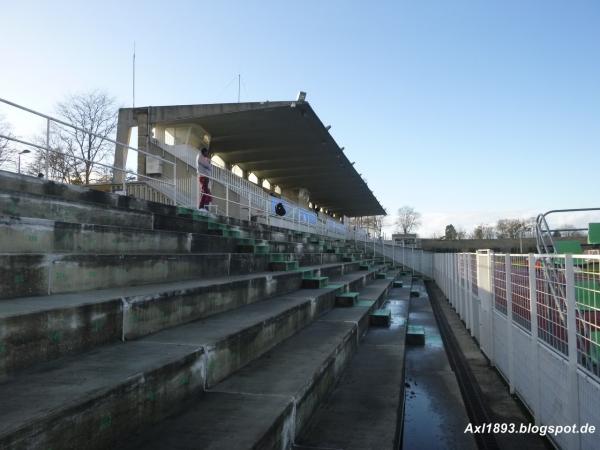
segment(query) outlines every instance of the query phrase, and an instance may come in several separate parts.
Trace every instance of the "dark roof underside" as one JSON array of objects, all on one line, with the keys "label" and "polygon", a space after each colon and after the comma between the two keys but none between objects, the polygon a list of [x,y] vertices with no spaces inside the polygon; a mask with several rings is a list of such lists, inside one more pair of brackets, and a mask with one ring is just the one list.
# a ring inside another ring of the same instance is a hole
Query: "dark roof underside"
[{"label": "dark roof underside", "polygon": [[[228,109],[216,112],[213,107],[200,117],[179,118],[171,122],[195,122],[202,126],[211,136],[211,150],[228,163],[238,165],[246,171],[252,171],[261,179],[267,179],[274,185],[289,189],[304,188],[309,191],[311,201],[337,214],[353,217],[387,214],[383,208],[334,140],[308,103],[296,103],[290,102],[239,104],[240,108],[235,112],[235,105],[227,105]],[[168,122],[168,113],[163,116]]]}]

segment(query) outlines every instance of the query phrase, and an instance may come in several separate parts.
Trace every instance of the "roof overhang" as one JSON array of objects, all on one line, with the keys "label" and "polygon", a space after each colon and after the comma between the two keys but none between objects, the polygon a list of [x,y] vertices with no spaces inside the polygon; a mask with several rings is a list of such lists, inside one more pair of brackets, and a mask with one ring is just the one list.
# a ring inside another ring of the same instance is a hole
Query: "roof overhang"
[{"label": "roof overhang", "polygon": [[246,171],[251,171],[261,179],[267,179],[272,183],[288,189],[304,188],[309,191],[311,201],[337,214],[351,217],[362,216],[383,215],[387,213],[308,103],[302,102],[276,102],[150,107],[150,123],[170,124],[197,123],[211,135],[211,151],[219,155],[226,163],[238,165]]}]

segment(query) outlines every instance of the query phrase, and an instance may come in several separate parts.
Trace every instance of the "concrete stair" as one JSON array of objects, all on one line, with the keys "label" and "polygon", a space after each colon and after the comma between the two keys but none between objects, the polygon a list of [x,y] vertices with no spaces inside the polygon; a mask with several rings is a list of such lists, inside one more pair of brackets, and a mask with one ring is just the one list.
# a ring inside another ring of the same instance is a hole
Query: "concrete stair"
[{"label": "concrete stair", "polygon": [[[369,324],[369,314],[379,307],[380,300],[394,279],[374,280],[384,268],[352,243],[238,220],[203,215],[193,211],[0,172],[0,392],[5,408],[0,407],[0,448],[117,448],[132,432],[145,441],[159,422],[167,426],[174,414],[187,414],[188,407],[209,415],[214,389],[253,367],[257,375],[247,375],[246,381],[265,371],[279,377],[269,363],[279,358],[298,358],[306,363],[285,388],[294,398],[277,399],[265,393],[274,408],[264,418],[265,431],[258,425],[251,432],[262,436],[255,444],[290,443],[335,380]],[[223,391],[231,406],[239,402],[238,415],[255,402],[251,397]],[[358,292],[346,308],[334,308],[337,296]],[[312,348],[316,335],[325,340]],[[326,245],[338,252],[323,252]]]},{"label": "concrete stair", "polygon": [[320,403],[330,392],[350,359],[355,352],[366,329],[359,326],[375,304],[381,302],[390,286],[386,280],[370,283],[371,296],[377,290],[377,300],[350,308],[330,310],[304,329],[225,380],[219,383],[202,396],[196,397],[184,411],[137,435],[124,447],[130,449],[199,448],[245,449],[250,448],[289,448],[308,423],[310,417]]},{"label": "concrete stair", "polygon": [[[126,433],[165,417],[192,394],[209,388],[306,326],[332,307],[339,286],[313,290],[304,290],[248,305],[201,320],[171,328],[131,342],[106,345],[82,354],[39,364],[6,379],[0,386],[0,395],[11,408],[0,411],[0,448],[16,448],[27,446],[61,448],[78,448],[89,439],[91,448],[107,448]],[[353,290],[362,287],[370,277],[361,272],[336,277],[336,283]],[[40,398],[32,403],[31,398]]]}]

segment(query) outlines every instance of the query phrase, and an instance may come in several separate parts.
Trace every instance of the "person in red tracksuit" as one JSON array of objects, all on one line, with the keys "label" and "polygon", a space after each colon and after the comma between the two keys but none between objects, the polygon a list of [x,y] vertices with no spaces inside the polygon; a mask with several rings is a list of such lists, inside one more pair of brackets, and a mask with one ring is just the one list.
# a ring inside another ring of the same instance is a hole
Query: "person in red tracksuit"
[{"label": "person in red tracksuit", "polygon": [[212,198],[210,189],[209,188],[209,182],[211,174],[211,164],[209,152],[207,148],[202,148],[197,158],[197,171],[199,179],[200,197],[199,208],[208,210],[208,206],[211,202]]}]

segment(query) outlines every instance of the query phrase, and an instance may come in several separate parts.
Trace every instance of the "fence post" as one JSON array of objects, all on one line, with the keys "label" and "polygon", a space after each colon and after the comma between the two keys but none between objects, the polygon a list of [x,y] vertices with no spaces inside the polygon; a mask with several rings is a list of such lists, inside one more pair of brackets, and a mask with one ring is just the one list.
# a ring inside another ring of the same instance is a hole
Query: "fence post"
[{"label": "fence post", "polygon": [[531,318],[530,322],[531,328],[531,359],[534,364],[533,373],[537,375],[538,379],[534,383],[535,388],[534,397],[533,413],[536,426],[540,424],[541,400],[541,383],[539,377],[540,372],[539,367],[539,361],[538,326],[537,301],[536,269],[535,264],[536,263],[534,254],[529,254],[528,257],[529,281],[529,288],[530,306]]},{"label": "fence post", "polygon": [[[577,341],[576,299],[575,296],[575,281],[573,259],[572,255],[568,254],[565,257],[565,297],[567,313],[568,362],[569,393],[568,398],[569,414],[568,412],[569,423],[580,424],[579,409],[579,394],[577,368],[578,364]],[[581,446],[579,435],[574,433],[570,435],[571,441],[570,448],[580,448]]]},{"label": "fence post", "polygon": [[461,284],[461,297],[466,304],[469,311],[469,319],[471,323],[471,327],[469,330],[470,335],[473,336],[475,335],[475,323],[473,320],[473,299],[471,298],[469,286],[469,259],[466,254],[462,253],[460,256],[462,257],[462,266],[463,270]]},{"label": "fence post", "polygon": [[251,196],[249,192],[248,193],[248,221],[251,222]]},{"label": "fence post", "polygon": [[[473,303],[471,285],[471,280],[472,276],[471,271],[471,258],[469,254],[462,253],[463,260],[464,280],[462,292],[462,296],[465,300],[466,303]],[[471,330],[471,336],[473,333]]]},{"label": "fence post", "polygon": [[507,253],[505,256],[505,279],[506,291],[507,325],[507,334],[508,344],[507,348],[508,362],[508,374],[509,390],[510,394],[514,394],[514,368],[513,355],[514,351],[513,344],[513,324],[512,291],[512,267],[511,256]]},{"label": "fence post", "polygon": [[489,358],[491,366],[495,366],[493,339],[493,312],[492,273],[492,266],[494,258],[493,252],[486,253],[476,253],[477,292],[477,295],[480,301],[482,315],[485,320],[480,322],[483,333],[480,333],[480,340],[482,344],[482,348]]}]

